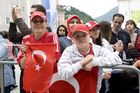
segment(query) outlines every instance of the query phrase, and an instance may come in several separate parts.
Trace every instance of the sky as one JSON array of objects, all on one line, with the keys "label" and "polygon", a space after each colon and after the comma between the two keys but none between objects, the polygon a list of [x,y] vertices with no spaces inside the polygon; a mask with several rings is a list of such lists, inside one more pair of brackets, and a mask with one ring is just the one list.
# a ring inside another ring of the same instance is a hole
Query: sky
[{"label": "sky", "polygon": [[102,15],[107,12],[111,9],[117,6],[118,6],[118,2],[117,1],[119,0],[59,0],[59,4],[61,5],[65,5],[72,6],[80,10],[81,11],[82,11],[88,14],[93,18],[95,18]]}]

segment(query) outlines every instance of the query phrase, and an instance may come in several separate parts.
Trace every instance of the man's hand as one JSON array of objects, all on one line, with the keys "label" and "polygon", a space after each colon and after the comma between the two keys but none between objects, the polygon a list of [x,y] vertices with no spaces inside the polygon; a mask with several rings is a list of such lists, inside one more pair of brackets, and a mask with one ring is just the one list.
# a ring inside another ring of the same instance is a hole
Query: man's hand
[{"label": "man's hand", "polygon": [[12,9],[12,17],[14,23],[17,18],[15,14],[15,5]]},{"label": "man's hand", "polygon": [[16,18],[22,18],[21,9],[18,5],[16,5],[13,10],[14,10],[14,11]]}]

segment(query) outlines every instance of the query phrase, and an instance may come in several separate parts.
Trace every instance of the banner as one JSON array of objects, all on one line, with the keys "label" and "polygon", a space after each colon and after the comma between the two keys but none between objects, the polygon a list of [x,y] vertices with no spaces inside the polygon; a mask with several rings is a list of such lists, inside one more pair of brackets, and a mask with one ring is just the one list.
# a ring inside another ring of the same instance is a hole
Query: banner
[{"label": "banner", "polygon": [[56,0],[42,0],[41,3],[46,9],[47,12],[48,24],[51,28],[53,32],[56,32],[57,30],[58,25],[58,21],[57,8],[57,4]]}]

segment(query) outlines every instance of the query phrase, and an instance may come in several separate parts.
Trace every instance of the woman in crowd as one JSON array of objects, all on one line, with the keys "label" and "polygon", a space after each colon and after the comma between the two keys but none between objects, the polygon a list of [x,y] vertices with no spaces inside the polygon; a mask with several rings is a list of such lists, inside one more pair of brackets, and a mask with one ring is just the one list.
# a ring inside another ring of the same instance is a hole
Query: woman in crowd
[{"label": "woman in crowd", "polygon": [[86,24],[89,29],[89,33],[91,37],[91,42],[93,42],[93,43],[98,45],[103,46],[102,41],[100,29],[100,27],[98,23],[95,21],[91,20],[86,23]]},{"label": "woman in crowd", "polygon": [[67,33],[67,29],[65,25],[59,25],[57,29],[57,33],[58,37],[60,37],[67,36],[68,32]]},{"label": "woman in crowd", "polygon": [[140,35],[138,34],[140,30],[138,28],[136,24],[133,20],[129,20],[127,21],[126,22],[125,27],[125,31],[126,31],[130,34],[131,42],[130,44],[129,42],[128,48],[128,52],[129,58],[131,58],[135,59],[139,56],[138,55],[136,47],[137,41],[137,37]]},{"label": "woman in crowd", "polygon": [[[129,48],[134,48],[135,43],[137,35],[138,34],[134,32],[138,29],[137,28],[136,24],[133,20],[129,20],[127,21],[126,22],[125,27],[125,31],[127,31],[130,35],[131,39],[131,43],[130,43],[128,48],[131,49]],[[130,46],[130,44],[131,44],[131,45]]]},{"label": "woman in crowd", "polygon": [[132,31],[135,33],[139,33],[140,31],[140,30],[137,26],[134,20],[127,20],[125,26],[125,30],[129,32],[130,33],[132,33]]},{"label": "woman in crowd", "polygon": [[71,36],[72,34],[71,30],[75,25],[80,24],[82,23],[80,19],[77,15],[71,15],[71,16],[67,18],[67,25],[68,35],[65,37],[61,37],[59,38],[60,42],[61,54],[65,49],[65,48],[71,45],[72,44],[71,40]]},{"label": "woman in crowd", "polygon": [[[19,64],[22,69],[22,72],[20,73],[23,73],[25,61],[26,61],[26,53],[27,47],[28,49],[27,43],[30,44],[35,43],[33,44],[40,43],[48,43],[57,44],[56,55],[56,61],[58,61],[60,56],[60,52],[59,48],[60,48],[58,40],[58,37],[56,40],[56,36],[53,36],[55,35],[47,31],[46,27],[47,23],[47,19],[44,13],[37,11],[36,11],[33,13],[32,14],[30,18],[30,24],[32,29],[32,33],[34,34],[29,34],[29,35],[24,37],[22,41],[23,47],[22,45],[20,52],[19,50],[19,54],[17,60]],[[23,80],[22,79],[21,77],[21,83],[20,81],[21,84]],[[26,92],[21,91],[24,93]],[[21,87],[22,89],[22,84]],[[20,76],[22,77],[24,76]]]},{"label": "woman in crowd", "polygon": [[97,45],[99,45],[110,50],[110,51],[114,52],[115,46],[115,44],[113,45],[110,44],[110,42],[112,35],[111,27],[111,23],[110,23],[107,21],[102,21],[99,23],[98,23],[95,21],[91,20],[87,22],[86,25],[87,25],[89,29],[89,33],[91,37],[92,40],[90,41]]},{"label": "woman in crowd", "polygon": [[[107,21],[102,21],[98,24],[100,25],[100,29],[101,33],[100,31],[101,34],[103,47],[107,48],[108,49],[113,52],[114,52],[115,48],[115,44],[114,47],[112,47],[114,46],[110,44],[110,43],[112,36],[112,32],[111,23]],[[111,74],[112,69],[108,69],[104,68],[104,73],[103,77],[102,86],[100,92],[101,93],[105,93],[109,90],[108,87],[109,89],[108,85],[109,87],[108,80],[109,78],[110,80]]]}]

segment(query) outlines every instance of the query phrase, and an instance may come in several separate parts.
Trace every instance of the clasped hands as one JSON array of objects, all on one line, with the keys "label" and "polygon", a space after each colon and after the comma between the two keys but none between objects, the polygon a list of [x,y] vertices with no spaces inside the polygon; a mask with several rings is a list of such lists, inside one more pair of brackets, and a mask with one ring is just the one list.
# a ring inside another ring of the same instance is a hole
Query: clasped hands
[{"label": "clasped hands", "polygon": [[94,57],[94,55],[90,54],[88,55],[82,59],[81,64],[84,70],[88,71],[92,71],[91,70],[93,67],[93,63],[91,62]]}]

